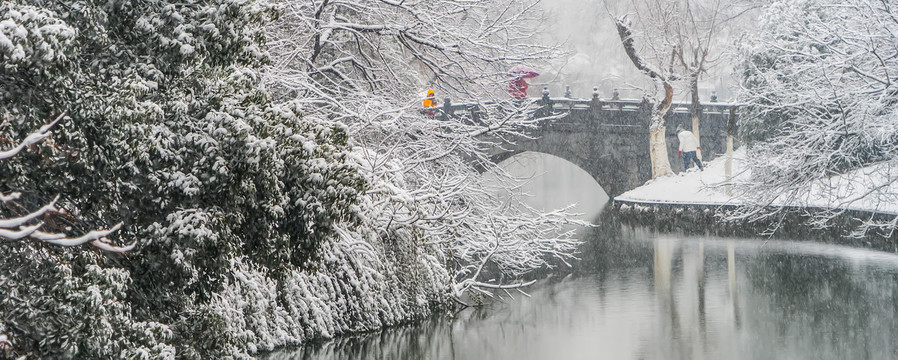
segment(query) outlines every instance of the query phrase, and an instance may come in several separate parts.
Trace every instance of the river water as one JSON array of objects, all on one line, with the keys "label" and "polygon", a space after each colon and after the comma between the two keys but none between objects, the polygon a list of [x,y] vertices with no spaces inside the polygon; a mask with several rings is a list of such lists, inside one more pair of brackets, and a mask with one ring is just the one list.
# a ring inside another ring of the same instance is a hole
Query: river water
[{"label": "river water", "polygon": [[757,239],[732,239],[655,233],[608,224],[618,229],[591,231],[574,273],[545,280],[528,290],[529,296],[517,295],[481,308],[474,308],[379,332],[308,345],[302,348],[280,354],[279,359],[655,359],[885,359],[898,357],[898,255],[810,242],[792,242]]},{"label": "river water", "polygon": [[584,244],[573,269],[550,276],[527,290],[527,296],[516,294],[483,306],[373,333],[344,337],[274,354],[269,359],[442,359],[451,360],[502,359],[516,360],[587,359],[898,359],[898,255],[820,243],[805,238],[795,242],[777,240],[724,238],[655,232],[621,225],[607,214],[590,214],[600,226],[582,233]]}]

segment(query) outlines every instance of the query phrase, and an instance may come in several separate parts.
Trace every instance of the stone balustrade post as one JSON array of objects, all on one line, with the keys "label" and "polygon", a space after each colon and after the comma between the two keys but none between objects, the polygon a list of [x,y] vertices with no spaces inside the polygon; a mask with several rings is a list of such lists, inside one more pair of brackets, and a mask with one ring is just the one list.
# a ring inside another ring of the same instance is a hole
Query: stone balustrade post
[{"label": "stone balustrade post", "polygon": [[599,92],[598,87],[594,87],[593,90],[591,100],[589,106],[590,106],[590,110],[594,112],[597,112],[602,110],[602,105],[601,101],[599,97]]},{"label": "stone balustrade post", "polygon": [[544,87],[542,94],[541,102],[543,106],[542,112],[542,116],[550,116],[553,111],[553,105],[551,101],[550,94],[548,87]]},{"label": "stone balustrade post", "polygon": [[448,121],[451,116],[452,116],[454,112],[452,108],[451,98],[448,97],[444,99],[443,108],[442,120],[447,121]]}]

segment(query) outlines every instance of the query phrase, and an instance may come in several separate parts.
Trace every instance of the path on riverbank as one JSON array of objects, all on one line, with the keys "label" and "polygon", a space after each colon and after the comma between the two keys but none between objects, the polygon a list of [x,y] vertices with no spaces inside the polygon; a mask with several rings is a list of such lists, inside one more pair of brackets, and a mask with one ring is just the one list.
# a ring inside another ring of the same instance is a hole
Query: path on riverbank
[{"label": "path on riverbank", "polygon": [[[898,178],[898,167],[895,163],[883,162],[855,170],[808,185],[794,201],[776,201],[771,205],[778,206],[843,209],[890,215],[898,215],[898,182],[888,180]],[[700,171],[694,168],[678,174],[648,181],[644,185],[616,197],[614,202],[646,204],[721,205],[740,205],[744,202],[736,196],[728,195],[725,186],[727,179],[725,172],[726,156],[721,156],[705,164],[705,171]],[[734,152],[732,170],[734,187],[738,187],[739,183],[750,181],[750,170],[746,168],[744,159],[746,154],[743,148]],[[737,189],[733,194],[739,194]]]},{"label": "path on riverbank", "polygon": [[[614,200],[624,202],[655,204],[684,204],[707,205],[734,205],[736,200],[733,196],[727,195],[724,186],[727,179],[725,172],[725,156],[719,156],[715,160],[705,163],[705,171],[699,171],[694,167],[688,171],[682,172],[675,175],[663,177],[648,181],[644,185],[617,196]],[[736,179],[747,179],[747,174],[743,166],[744,151],[736,151],[733,157],[733,174],[742,174]]]}]

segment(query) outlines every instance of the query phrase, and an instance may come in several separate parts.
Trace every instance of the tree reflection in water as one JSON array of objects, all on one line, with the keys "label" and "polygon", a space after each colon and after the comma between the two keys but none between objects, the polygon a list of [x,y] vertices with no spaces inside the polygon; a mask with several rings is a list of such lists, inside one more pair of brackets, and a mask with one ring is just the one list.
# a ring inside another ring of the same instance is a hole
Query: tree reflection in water
[{"label": "tree reflection in water", "polygon": [[374,333],[336,339],[270,355],[271,359],[730,359],[881,359],[898,357],[898,255],[810,242],[788,242],[759,239],[732,239],[653,232],[621,225],[605,212],[599,220],[602,226],[591,230],[573,274],[558,274],[534,286],[528,294],[477,309],[468,309],[452,316],[442,316]]}]

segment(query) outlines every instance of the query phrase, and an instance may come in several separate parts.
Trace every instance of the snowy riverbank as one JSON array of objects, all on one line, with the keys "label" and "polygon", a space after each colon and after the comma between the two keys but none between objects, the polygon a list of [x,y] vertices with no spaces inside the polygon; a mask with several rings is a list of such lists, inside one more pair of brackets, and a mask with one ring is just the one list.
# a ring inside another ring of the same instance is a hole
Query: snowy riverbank
[{"label": "snowy riverbank", "polygon": [[[895,178],[898,166],[892,163],[879,163],[830,178],[824,183],[811,184],[795,199],[774,201],[770,206],[797,207],[823,209],[842,209],[888,215],[898,215],[898,201],[890,201],[898,192],[898,184],[888,182],[888,178]],[[682,204],[710,206],[740,206],[744,202],[738,197],[727,193],[725,186],[727,179],[725,172],[726,156],[721,156],[705,164],[705,171],[699,171],[695,168],[677,174],[648,181],[644,185],[616,197],[615,202],[645,204]],[[734,152],[732,170],[734,187],[738,187],[740,182],[749,180],[751,171],[744,166],[746,153],[743,148]]]},{"label": "snowy riverbank", "polygon": [[[726,192],[725,157],[720,157],[705,164],[705,171],[692,170],[672,176],[655,179],[614,199],[615,214],[625,223],[637,226],[649,224],[656,230],[748,237],[764,233],[787,239],[809,239],[877,249],[885,251],[895,251],[898,243],[898,235],[885,228],[869,227],[859,233],[867,224],[887,224],[894,220],[898,211],[898,203],[894,198],[898,192],[898,186],[885,180],[895,168],[894,164],[881,163],[862,168],[809,185],[790,201],[775,200],[769,207],[790,209],[775,216],[755,220],[721,221],[721,217],[726,215],[745,203],[738,190],[751,177],[745,165],[745,151],[739,150],[734,153],[732,167],[734,176],[732,196]],[[819,226],[820,215],[829,219],[826,226]]]},{"label": "snowy riverbank", "polygon": [[[733,205],[735,200],[733,196],[727,195],[723,185],[726,181],[725,170],[725,156],[721,156],[716,159],[705,164],[705,171],[699,171],[695,168],[677,174],[648,181],[643,185],[616,197],[615,201],[634,203],[667,204],[723,205]],[[742,173],[741,178],[746,175],[741,161],[744,157],[744,150],[735,152],[733,162],[733,174]]]}]

